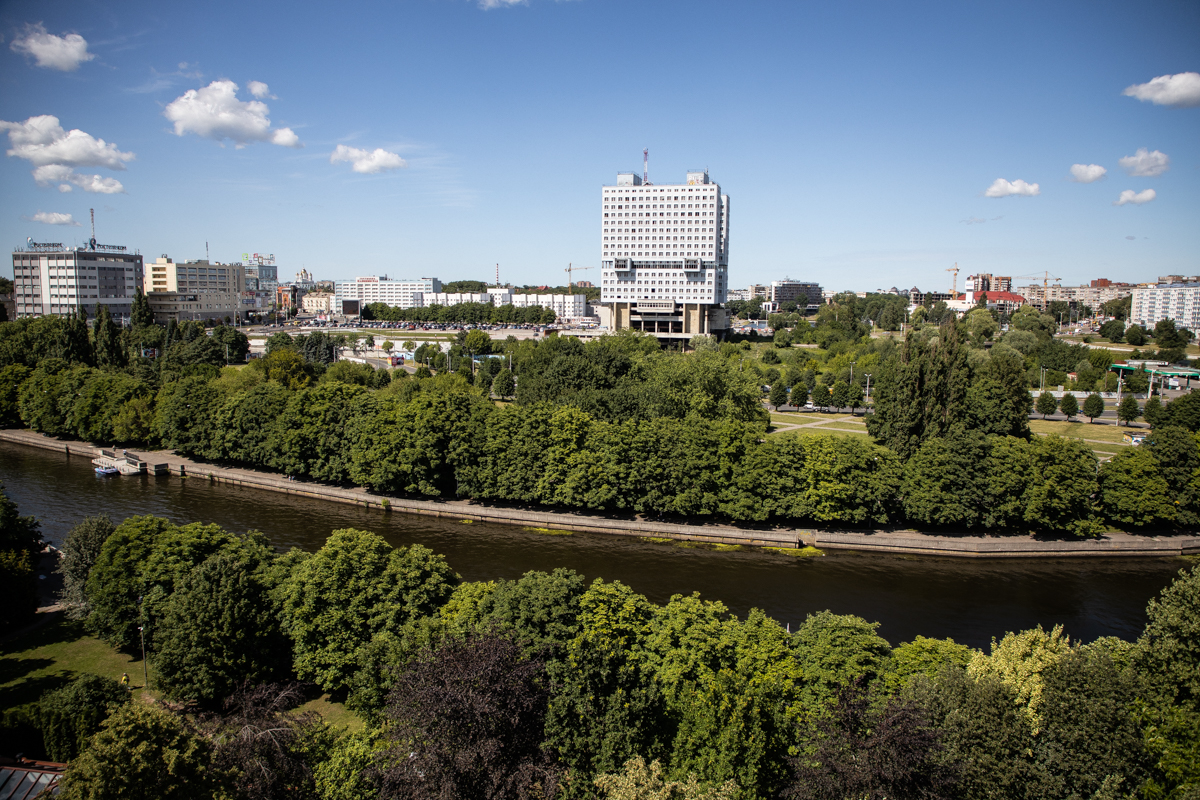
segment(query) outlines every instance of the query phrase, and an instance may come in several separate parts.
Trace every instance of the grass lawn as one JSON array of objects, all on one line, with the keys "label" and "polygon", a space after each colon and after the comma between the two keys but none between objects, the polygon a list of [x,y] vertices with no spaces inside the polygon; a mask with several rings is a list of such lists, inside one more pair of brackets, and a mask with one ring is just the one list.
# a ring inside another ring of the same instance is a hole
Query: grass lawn
[{"label": "grass lawn", "polygon": [[864,427],[858,430],[825,426],[800,429],[790,429],[779,431],[772,431],[767,435],[819,435],[842,436],[850,436],[869,437]]},{"label": "grass lawn", "polygon": [[847,421],[853,420],[861,422],[864,417],[846,414],[815,412],[785,412],[773,411],[769,413],[774,424],[804,424],[822,421],[834,420]]},{"label": "grass lawn", "polygon": [[[143,686],[143,666],[140,659],[117,651],[102,641],[87,634],[82,623],[68,620],[57,611],[53,620],[36,629],[0,644],[0,745],[7,751],[22,738],[36,737],[36,732],[27,729],[27,714],[44,693],[64,685],[77,676],[89,673],[119,680],[123,672],[129,672],[133,695],[136,700],[146,691]],[[299,710],[319,712],[327,722],[357,730],[363,726],[362,721],[341,703],[334,702],[326,695],[303,704]],[[154,677],[152,667],[149,675],[152,685]],[[25,746],[31,754],[35,746]],[[152,688],[148,694],[158,697]]]},{"label": "grass lawn", "polygon": [[1055,434],[1066,437],[1092,440],[1121,446],[1123,442],[1123,436],[1129,431],[1145,433],[1146,429],[1128,428],[1123,425],[1119,427],[1109,424],[1092,424],[1085,422],[1073,422],[1049,420],[1030,420],[1029,425],[1031,431],[1037,434]]}]

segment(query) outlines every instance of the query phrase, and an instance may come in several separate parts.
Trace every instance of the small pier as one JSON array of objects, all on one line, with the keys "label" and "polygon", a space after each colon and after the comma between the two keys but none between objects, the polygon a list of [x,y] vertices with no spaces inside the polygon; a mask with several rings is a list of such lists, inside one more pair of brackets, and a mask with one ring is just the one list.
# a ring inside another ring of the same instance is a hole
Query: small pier
[{"label": "small pier", "polygon": [[169,474],[169,465],[165,463],[159,464],[150,464],[136,454],[126,450],[104,449],[98,449],[96,457],[92,459],[92,463],[98,467],[117,469],[121,475],[152,474]]}]

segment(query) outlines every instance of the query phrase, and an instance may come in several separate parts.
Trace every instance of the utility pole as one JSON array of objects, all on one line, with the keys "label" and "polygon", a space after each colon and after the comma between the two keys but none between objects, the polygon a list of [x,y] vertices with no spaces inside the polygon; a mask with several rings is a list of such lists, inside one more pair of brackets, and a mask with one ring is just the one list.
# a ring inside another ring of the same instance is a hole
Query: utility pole
[{"label": "utility pole", "polygon": [[866,389],[865,398],[864,402],[869,402],[869,390],[871,374],[869,373],[865,373],[866,379]]}]

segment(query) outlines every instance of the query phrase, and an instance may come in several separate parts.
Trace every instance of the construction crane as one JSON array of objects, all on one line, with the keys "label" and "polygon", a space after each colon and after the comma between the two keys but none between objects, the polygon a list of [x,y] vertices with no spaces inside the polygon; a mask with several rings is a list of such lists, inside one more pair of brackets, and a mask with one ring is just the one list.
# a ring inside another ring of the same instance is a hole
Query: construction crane
[{"label": "construction crane", "polygon": [[960,271],[956,262],[952,268],[947,268],[945,271],[953,273],[952,280],[952,299],[957,299],[957,291],[956,287],[957,275]]},{"label": "construction crane", "polygon": [[575,271],[583,271],[592,269],[595,267],[574,267],[570,262],[568,266],[565,270],[568,274],[568,294],[572,293],[571,288],[573,279],[572,274]]},{"label": "construction crane", "polygon": [[1046,271],[1041,274],[1014,276],[1014,279],[1031,279],[1033,280],[1042,279],[1044,288],[1048,287],[1048,281],[1052,279],[1056,281],[1056,283],[1061,281],[1062,279],[1058,277],[1049,275],[1048,271]]}]

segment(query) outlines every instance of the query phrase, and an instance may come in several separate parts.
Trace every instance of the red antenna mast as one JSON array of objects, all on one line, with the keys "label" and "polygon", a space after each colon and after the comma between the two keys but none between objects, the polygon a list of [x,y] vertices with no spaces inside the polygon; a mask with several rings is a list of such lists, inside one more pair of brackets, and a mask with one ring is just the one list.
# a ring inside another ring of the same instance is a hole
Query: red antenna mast
[{"label": "red antenna mast", "polygon": [[644,161],[643,184],[646,185],[650,185],[648,178],[648,148],[644,148],[643,153]]},{"label": "red antenna mast", "polygon": [[497,262],[496,267],[496,280],[495,284],[498,288],[500,285],[500,279],[499,266]]}]

